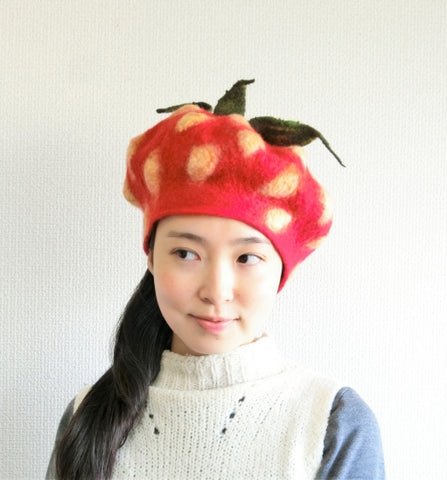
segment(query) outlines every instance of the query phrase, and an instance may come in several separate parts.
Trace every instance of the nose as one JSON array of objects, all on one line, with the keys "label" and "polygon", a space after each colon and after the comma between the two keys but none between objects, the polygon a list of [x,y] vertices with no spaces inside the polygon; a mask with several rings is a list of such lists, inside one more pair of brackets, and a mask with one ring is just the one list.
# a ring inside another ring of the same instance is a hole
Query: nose
[{"label": "nose", "polygon": [[203,277],[199,295],[203,302],[217,306],[233,301],[234,297],[235,283],[235,276],[232,268],[224,262],[219,263],[211,264],[206,268],[204,276]]}]

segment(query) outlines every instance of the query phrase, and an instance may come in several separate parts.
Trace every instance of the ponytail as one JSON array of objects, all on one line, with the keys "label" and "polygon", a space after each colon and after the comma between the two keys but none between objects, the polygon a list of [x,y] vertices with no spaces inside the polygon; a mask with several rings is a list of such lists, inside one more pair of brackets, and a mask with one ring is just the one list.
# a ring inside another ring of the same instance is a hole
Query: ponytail
[{"label": "ponytail", "polygon": [[57,449],[56,466],[57,478],[64,480],[77,480],[84,479],[105,480],[110,479],[118,449],[124,444],[131,429],[140,416],[147,401],[149,387],[159,373],[162,352],[169,347],[172,333],[161,314],[156,299],[153,275],[147,271],[127,305],[121,318],[116,335],[113,364],[93,386],[75,413]]}]

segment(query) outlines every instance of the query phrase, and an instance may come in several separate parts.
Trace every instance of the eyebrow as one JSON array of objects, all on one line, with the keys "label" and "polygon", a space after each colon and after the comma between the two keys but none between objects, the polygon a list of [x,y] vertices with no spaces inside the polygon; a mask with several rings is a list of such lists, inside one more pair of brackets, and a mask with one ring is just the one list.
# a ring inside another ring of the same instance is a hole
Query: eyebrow
[{"label": "eyebrow", "polygon": [[[172,238],[182,238],[190,240],[204,245],[208,243],[204,238],[198,235],[188,232],[183,232],[171,231],[167,233],[167,237]],[[266,237],[251,236],[247,237],[242,237],[236,239],[231,242],[232,245],[251,244],[261,244],[272,245],[269,239],[266,238]]]}]

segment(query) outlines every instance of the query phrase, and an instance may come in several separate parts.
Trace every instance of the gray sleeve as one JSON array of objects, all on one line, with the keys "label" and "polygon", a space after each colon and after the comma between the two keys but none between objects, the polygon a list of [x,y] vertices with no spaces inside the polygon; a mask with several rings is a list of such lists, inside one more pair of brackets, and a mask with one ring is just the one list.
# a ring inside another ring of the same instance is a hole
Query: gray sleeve
[{"label": "gray sleeve", "polygon": [[315,479],[322,480],[385,480],[384,464],[382,446],[379,428],[375,416],[371,410],[355,391],[349,388],[343,388],[337,394],[334,400],[325,437],[322,463]]},{"label": "gray sleeve", "polygon": [[45,480],[52,480],[56,479],[56,450],[59,443],[64,433],[67,428],[73,414],[74,404],[74,398],[69,404],[66,409],[63,415],[59,424],[56,436],[55,442],[50,460],[47,470]]}]

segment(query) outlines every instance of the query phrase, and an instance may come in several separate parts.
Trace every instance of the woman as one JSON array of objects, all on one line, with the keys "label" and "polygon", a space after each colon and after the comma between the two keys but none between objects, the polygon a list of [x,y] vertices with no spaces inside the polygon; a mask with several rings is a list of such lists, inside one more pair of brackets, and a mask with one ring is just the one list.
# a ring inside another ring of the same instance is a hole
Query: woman
[{"label": "woman", "polygon": [[305,125],[263,117],[248,121],[243,118],[246,85],[253,81],[239,81],[220,99],[213,113],[207,103],[192,104],[166,109],[173,114],[130,142],[124,191],[126,198],[144,212],[144,248],[148,256],[148,270],[122,316],[117,334],[113,364],[91,389],[78,395],[68,407],[61,422],[46,478],[134,478],[181,479],[384,478],[380,434],[373,414],[355,392],[330,379],[286,363],[265,331],[265,324],[278,291],[282,288],[296,266],[306,258],[327,234],[333,221],[327,195],[306,167],[300,146],[318,137],[330,148],[319,132]]}]

